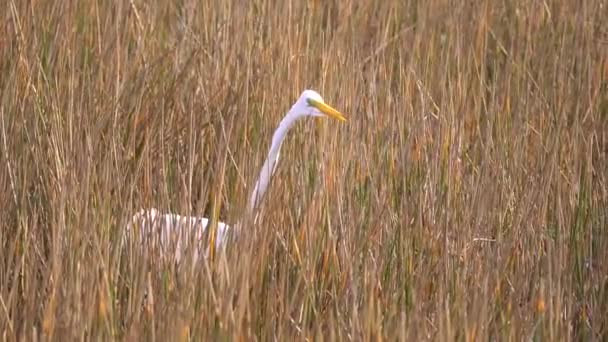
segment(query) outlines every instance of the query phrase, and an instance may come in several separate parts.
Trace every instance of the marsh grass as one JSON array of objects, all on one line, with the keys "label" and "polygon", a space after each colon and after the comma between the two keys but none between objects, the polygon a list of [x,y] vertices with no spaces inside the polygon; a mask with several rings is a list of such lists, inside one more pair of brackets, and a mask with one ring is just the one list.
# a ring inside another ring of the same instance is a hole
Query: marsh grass
[{"label": "marsh grass", "polygon": [[[608,335],[608,185],[608,45],[607,4],[602,1],[495,2],[397,1],[272,2],[264,1],[6,2],[0,27],[0,165],[0,335],[9,341],[44,336],[51,339],[266,340],[314,339],[345,340],[518,340],[605,339]],[[233,224],[240,217],[278,121],[304,88],[317,88],[328,102],[349,116],[347,125],[322,119],[300,122],[283,146],[280,164],[258,217],[225,254],[195,265],[176,265],[120,245],[126,222],[141,208],[154,207],[183,214],[214,216]]]}]

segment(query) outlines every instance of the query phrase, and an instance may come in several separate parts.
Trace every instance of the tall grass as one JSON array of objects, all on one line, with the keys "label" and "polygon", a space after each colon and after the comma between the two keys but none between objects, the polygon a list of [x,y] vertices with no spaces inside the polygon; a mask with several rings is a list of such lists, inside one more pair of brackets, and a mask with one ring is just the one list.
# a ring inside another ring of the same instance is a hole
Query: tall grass
[{"label": "tall grass", "polygon": [[[133,1],[7,1],[0,26],[0,334],[3,339],[115,339],[374,340],[378,339],[441,340],[605,339],[608,335],[608,31],[605,1],[299,1]],[[313,119],[299,123],[283,146],[280,164],[258,218],[224,255],[192,266],[171,264],[147,253],[129,253],[119,246],[126,223],[139,208],[154,207],[183,214],[213,216],[216,207],[222,220],[233,223],[240,217],[278,121],[304,88],[318,89],[327,102],[349,115],[348,124]]]}]

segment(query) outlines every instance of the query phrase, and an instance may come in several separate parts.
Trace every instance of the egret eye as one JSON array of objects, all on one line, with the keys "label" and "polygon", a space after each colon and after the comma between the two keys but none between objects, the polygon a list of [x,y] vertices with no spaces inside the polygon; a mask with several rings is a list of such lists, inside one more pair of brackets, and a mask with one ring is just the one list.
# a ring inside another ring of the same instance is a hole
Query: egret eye
[{"label": "egret eye", "polygon": [[315,107],[313,101],[309,98],[306,99],[306,100],[308,107]]}]

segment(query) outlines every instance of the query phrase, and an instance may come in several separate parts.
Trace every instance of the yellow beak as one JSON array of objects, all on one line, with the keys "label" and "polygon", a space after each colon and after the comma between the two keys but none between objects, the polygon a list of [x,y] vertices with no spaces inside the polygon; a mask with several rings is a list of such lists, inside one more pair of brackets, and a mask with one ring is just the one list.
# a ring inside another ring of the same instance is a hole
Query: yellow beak
[{"label": "yellow beak", "polygon": [[337,119],[341,121],[347,121],[346,117],[344,117],[342,113],[323,102],[312,99],[308,99],[308,103],[312,106],[313,106],[326,115],[335,119]]}]

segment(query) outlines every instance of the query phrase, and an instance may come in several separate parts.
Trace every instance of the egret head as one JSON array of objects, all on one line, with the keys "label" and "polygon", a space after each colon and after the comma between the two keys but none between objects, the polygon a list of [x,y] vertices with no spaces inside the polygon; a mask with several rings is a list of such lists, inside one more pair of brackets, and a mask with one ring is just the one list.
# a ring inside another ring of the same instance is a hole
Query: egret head
[{"label": "egret head", "polygon": [[304,90],[297,102],[293,106],[290,112],[299,117],[302,116],[329,117],[343,121],[348,120],[337,110],[325,103],[320,94],[313,90]]}]

